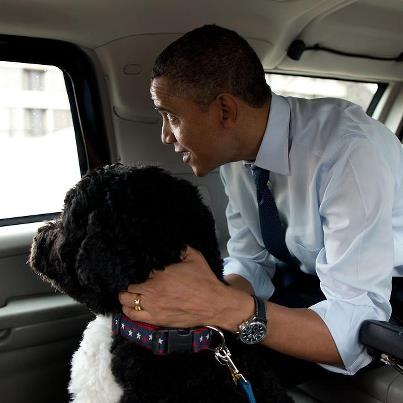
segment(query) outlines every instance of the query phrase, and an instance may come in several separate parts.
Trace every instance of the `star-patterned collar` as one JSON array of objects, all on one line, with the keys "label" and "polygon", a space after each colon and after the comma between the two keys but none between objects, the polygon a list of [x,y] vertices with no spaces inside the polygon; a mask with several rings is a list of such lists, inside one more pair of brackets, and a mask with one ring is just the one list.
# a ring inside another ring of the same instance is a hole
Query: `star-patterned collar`
[{"label": "star-patterned collar", "polygon": [[183,329],[163,328],[145,323],[130,320],[128,317],[122,314],[114,314],[112,317],[112,335],[120,335],[126,339],[147,349],[151,350],[154,354],[161,355],[165,355],[174,352],[192,352],[196,353],[205,350],[209,349],[211,342],[211,330],[205,327],[201,327],[188,329]]}]

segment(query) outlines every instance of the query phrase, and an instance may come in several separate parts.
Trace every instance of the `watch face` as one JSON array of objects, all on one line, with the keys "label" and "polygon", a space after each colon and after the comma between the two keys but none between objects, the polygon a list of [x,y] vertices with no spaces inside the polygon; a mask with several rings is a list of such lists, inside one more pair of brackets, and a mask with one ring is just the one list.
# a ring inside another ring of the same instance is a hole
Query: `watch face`
[{"label": "watch face", "polygon": [[258,321],[254,321],[249,323],[244,327],[240,331],[239,337],[241,341],[247,344],[255,344],[259,342],[266,336],[267,330],[266,324]]}]

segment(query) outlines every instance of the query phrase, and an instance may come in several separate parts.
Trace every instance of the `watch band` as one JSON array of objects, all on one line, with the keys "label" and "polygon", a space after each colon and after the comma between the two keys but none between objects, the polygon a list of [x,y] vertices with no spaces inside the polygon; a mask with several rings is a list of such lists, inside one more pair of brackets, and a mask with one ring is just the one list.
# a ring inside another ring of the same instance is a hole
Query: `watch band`
[{"label": "watch band", "polygon": [[266,306],[265,301],[261,298],[254,295],[252,295],[254,299],[255,303],[255,317],[261,321],[266,323],[267,322],[266,311]]}]

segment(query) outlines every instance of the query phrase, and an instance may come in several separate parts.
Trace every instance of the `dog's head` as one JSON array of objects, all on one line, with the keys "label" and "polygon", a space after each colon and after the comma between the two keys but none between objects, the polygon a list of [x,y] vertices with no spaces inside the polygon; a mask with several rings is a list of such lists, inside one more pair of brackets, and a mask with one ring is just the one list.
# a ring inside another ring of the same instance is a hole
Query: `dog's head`
[{"label": "dog's head", "polygon": [[61,218],[39,229],[31,248],[30,264],[33,270],[56,288],[85,304],[96,313],[118,312],[121,308],[118,299],[118,292],[127,289],[129,284],[145,282],[152,270],[163,270],[164,266],[181,261],[181,255],[187,244],[201,251],[218,278],[222,279],[222,263],[215,234],[214,220],[210,211],[203,203],[196,187],[184,180],[176,178],[158,167],[130,167],[116,164],[95,170],[86,175],[67,193]]}]

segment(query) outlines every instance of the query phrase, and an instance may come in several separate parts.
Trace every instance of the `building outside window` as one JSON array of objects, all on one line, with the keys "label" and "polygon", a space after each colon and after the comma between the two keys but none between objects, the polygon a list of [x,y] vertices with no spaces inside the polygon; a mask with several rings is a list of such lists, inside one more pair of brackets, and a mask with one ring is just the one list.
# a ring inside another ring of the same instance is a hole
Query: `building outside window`
[{"label": "building outside window", "polygon": [[61,130],[70,127],[72,127],[73,123],[72,122],[71,114],[70,110],[53,110],[53,126],[54,130]]},{"label": "building outside window", "polygon": [[73,126],[70,106],[63,73],[60,69],[53,66],[35,65],[23,63],[5,62],[0,61],[0,188],[2,192],[0,199],[0,221],[21,217],[59,212],[62,206],[66,191],[76,183],[81,176],[75,134]]},{"label": "building outside window", "polygon": [[36,69],[23,69],[23,88],[24,90],[33,91],[44,91],[45,89],[45,71]]},{"label": "building outside window", "polygon": [[52,66],[48,66],[0,61],[0,139],[39,136],[54,133],[60,130],[69,128],[73,129],[70,107],[64,81],[63,73],[58,69]]},{"label": "building outside window", "polygon": [[45,119],[46,115],[46,110],[42,109],[38,109],[26,108],[24,110],[25,116],[25,135],[34,137],[35,136],[41,136],[46,134],[46,123]]}]

